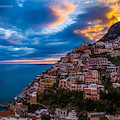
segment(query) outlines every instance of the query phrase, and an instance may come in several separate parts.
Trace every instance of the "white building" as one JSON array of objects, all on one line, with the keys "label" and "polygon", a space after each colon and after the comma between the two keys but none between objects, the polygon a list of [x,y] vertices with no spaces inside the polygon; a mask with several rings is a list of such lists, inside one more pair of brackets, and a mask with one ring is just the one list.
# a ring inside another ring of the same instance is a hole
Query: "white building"
[{"label": "white building", "polygon": [[113,44],[109,42],[106,42],[105,45],[106,50],[107,48],[107,52],[111,52],[113,49]]},{"label": "white building", "polygon": [[63,119],[67,118],[68,114],[67,109],[63,108],[65,109],[56,108],[55,114],[60,118]]},{"label": "white building", "polygon": [[76,114],[75,110],[72,110],[72,111],[68,113],[68,117],[65,119],[70,120],[78,120],[77,114]]},{"label": "white building", "polygon": [[116,88],[120,87],[120,83],[113,83],[113,87]]},{"label": "white building", "polygon": [[80,84],[72,84],[70,90],[73,91],[83,91],[84,88],[87,88],[87,85],[83,84],[78,85]]},{"label": "white building", "polygon": [[98,46],[104,46],[105,43],[103,42],[96,42],[95,45]]}]

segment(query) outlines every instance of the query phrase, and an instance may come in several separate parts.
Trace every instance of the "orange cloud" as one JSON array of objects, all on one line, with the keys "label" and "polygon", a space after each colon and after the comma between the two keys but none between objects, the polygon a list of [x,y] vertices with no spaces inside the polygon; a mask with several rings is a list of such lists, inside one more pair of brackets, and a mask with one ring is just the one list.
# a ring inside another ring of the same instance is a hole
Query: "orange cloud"
[{"label": "orange cloud", "polygon": [[50,8],[53,12],[53,14],[57,16],[56,22],[55,20],[54,22],[49,24],[48,27],[53,27],[58,25],[64,23],[65,20],[67,20],[69,14],[73,12],[77,6],[74,5],[74,4],[66,2],[62,2],[64,3],[55,3],[50,6]]},{"label": "orange cloud", "polygon": [[106,13],[106,16],[109,21],[108,24],[105,24],[109,27],[115,23],[119,21],[120,21],[120,12],[117,12],[119,11],[115,8],[112,8],[112,10],[110,12]]},{"label": "orange cloud", "polygon": [[104,28],[102,28],[104,27],[99,24],[103,21],[97,19],[96,21],[91,22],[91,24],[94,23],[95,25],[88,26],[86,27],[82,30],[75,30],[74,33],[77,34],[82,34],[86,37],[87,37],[91,40],[97,40],[101,37],[102,37],[103,32],[102,34],[102,32]]},{"label": "orange cloud", "polygon": [[109,30],[109,27],[113,25],[115,23],[120,21],[120,13],[118,7],[119,9],[118,0],[103,0],[105,1],[101,0],[97,0],[100,2],[104,2],[102,3],[104,4],[110,8],[111,10],[107,12],[106,12],[104,17],[106,18],[106,23],[103,18],[103,20],[97,20],[99,19],[95,20],[98,22],[94,22],[90,25],[89,25],[86,27],[82,29],[75,30],[74,33],[77,34],[82,34],[86,37],[87,37],[91,40],[96,40],[96,41],[100,39],[107,31],[108,30],[104,30],[104,28],[108,28]]},{"label": "orange cloud", "polygon": [[111,12],[110,10],[107,14],[106,12],[106,16],[109,20],[109,22],[108,27],[109,27],[113,24],[119,21],[120,21],[120,14],[119,10],[120,6],[119,5],[118,0],[97,0],[100,2],[104,4],[104,5],[109,7],[110,9],[111,7]]},{"label": "orange cloud", "polygon": [[118,0],[98,0],[98,2],[104,3],[106,5],[113,3],[116,4],[114,3],[118,3]]},{"label": "orange cloud", "polygon": [[47,58],[49,59],[37,60],[10,60],[0,61],[0,64],[53,64],[57,61],[61,59],[57,58]]},{"label": "orange cloud", "polygon": [[[107,29],[105,30],[104,28],[108,28],[109,30],[109,27],[115,23],[120,21],[120,12],[119,8],[120,8],[118,1],[119,0],[96,0],[99,2],[97,3],[102,3],[103,6],[106,6],[110,8],[110,10],[105,13],[102,14],[106,15],[104,17],[106,18],[102,19],[101,17],[101,20],[97,20],[99,19],[95,20],[98,22],[93,22],[95,21],[92,22],[90,21],[92,24],[88,24],[88,26],[82,29],[78,29],[73,32],[76,34],[80,34],[84,35],[84,36],[89,38],[91,40],[99,40],[107,31]],[[88,22],[89,23],[89,20]]]},{"label": "orange cloud", "polygon": [[16,62],[18,63],[14,62],[16,63],[12,62],[0,62],[0,64],[55,64],[55,62]]},{"label": "orange cloud", "polygon": [[94,26],[89,26],[87,27],[83,30],[75,30],[74,33],[79,34],[83,34],[86,38],[87,36],[90,40],[94,40],[94,39],[98,40],[99,39],[98,36],[101,37],[102,37],[101,34],[102,34],[102,30],[105,28],[101,27],[101,25],[92,25]]}]

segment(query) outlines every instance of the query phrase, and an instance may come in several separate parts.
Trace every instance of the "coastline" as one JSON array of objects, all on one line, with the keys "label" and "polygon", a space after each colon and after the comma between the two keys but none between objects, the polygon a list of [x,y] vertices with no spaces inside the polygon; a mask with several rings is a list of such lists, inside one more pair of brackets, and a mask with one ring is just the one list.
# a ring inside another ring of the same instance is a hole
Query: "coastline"
[{"label": "coastline", "polygon": [[0,105],[0,109],[4,109],[0,111],[0,113],[5,111],[9,110],[10,104],[13,102],[9,102],[1,104]]},{"label": "coastline", "polygon": [[[21,65],[16,64],[12,65],[11,64],[5,65],[7,64],[3,64],[1,65],[0,63],[0,79],[4,79],[3,80],[9,83],[7,84],[5,83],[1,80],[0,81],[0,85],[1,89],[0,96],[2,96],[0,104],[8,103],[9,101],[13,101],[15,96],[22,92],[23,89],[27,86],[28,86],[28,84],[32,82],[37,74],[39,75],[43,71],[51,67],[52,65],[53,64],[48,65],[50,64],[46,65],[42,64],[42,65],[33,64],[27,65],[29,64],[25,65],[23,65],[19,64]],[[1,107],[0,108],[0,112],[2,112],[8,110],[8,109]]]}]

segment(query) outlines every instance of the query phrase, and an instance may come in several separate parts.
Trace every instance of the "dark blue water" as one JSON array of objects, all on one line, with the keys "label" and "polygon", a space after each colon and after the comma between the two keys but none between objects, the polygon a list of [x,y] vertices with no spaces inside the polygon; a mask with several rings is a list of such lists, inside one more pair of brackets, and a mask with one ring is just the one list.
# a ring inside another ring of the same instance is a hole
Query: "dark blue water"
[{"label": "dark blue water", "polygon": [[[28,86],[29,82],[30,84],[36,76],[36,75],[40,75],[42,71],[44,71],[52,66],[53,65],[30,65],[32,64],[28,65],[27,64],[25,65],[0,65],[0,104],[3,103],[10,102],[8,101],[13,101],[14,97],[18,94],[21,93],[24,88],[24,87]],[[0,108],[0,111],[5,110]]]}]

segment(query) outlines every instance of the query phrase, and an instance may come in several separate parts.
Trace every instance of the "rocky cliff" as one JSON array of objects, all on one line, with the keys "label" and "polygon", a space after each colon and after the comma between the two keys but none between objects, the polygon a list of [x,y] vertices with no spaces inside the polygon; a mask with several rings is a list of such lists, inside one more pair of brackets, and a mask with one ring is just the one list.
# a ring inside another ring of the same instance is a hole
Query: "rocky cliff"
[{"label": "rocky cliff", "polygon": [[103,42],[116,39],[119,35],[120,37],[120,22],[116,22],[118,23],[113,24],[108,31],[109,32],[105,34],[104,37],[101,38],[100,41],[105,41]]}]

